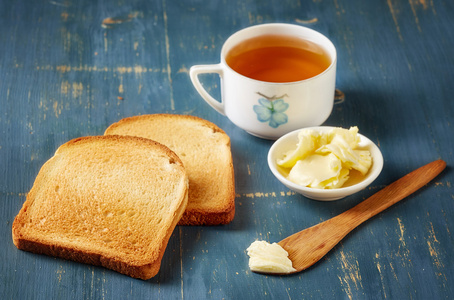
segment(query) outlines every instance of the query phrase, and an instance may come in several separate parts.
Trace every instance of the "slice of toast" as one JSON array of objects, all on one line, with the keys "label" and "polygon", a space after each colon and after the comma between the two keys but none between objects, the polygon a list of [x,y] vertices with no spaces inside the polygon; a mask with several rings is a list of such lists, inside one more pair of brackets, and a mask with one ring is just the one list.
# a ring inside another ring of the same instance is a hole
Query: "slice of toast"
[{"label": "slice of toast", "polygon": [[14,220],[12,228],[13,242],[19,249],[105,267],[136,278],[148,279],[157,274],[169,238],[187,206],[188,180],[183,164],[176,154],[162,144],[143,138],[119,136],[96,136],[79,138],[69,141],[58,148],[54,156],[44,164],[39,172],[22,208]]},{"label": "slice of toast", "polygon": [[226,224],[233,220],[235,212],[235,199],[234,172],[230,147],[230,139],[224,131],[214,124],[206,120],[194,116],[170,114],[151,114],[125,118],[107,128],[104,135],[126,135],[143,137],[154,140],[167,146],[175,152],[183,161],[189,177],[189,199],[188,206],[178,225],[215,225]]}]

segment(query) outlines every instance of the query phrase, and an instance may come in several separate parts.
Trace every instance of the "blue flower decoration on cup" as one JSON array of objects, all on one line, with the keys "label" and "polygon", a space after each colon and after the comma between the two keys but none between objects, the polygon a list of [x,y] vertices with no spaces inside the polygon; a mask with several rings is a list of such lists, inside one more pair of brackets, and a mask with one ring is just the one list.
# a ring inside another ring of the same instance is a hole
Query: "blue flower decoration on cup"
[{"label": "blue flower decoration on cup", "polygon": [[254,105],[253,108],[254,111],[257,115],[257,119],[261,122],[268,122],[269,126],[273,128],[277,128],[279,126],[288,122],[288,116],[284,112],[288,109],[289,105],[282,99],[278,99],[274,100],[270,98],[268,99],[264,98],[260,98],[258,101],[260,105]]}]

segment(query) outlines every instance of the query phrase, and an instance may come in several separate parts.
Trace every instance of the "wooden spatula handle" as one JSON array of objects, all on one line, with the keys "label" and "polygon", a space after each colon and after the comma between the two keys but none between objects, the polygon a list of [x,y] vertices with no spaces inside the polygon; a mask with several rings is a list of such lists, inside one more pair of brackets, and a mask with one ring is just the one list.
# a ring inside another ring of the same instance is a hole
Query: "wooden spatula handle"
[{"label": "wooden spatula handle", "polygon": [[318,261],[352,230],[365,221],[406,197],[422,187],[437,176],[446,166],[445,162],[441,160],[437,160],[422,167],[412,172],[384,188],[375,194],[349,210],[337,216],[292,235],[279,242],[279,244],[287,251],[295,269],[298,272],[308,268]]},{"label": "wooden spatula handle", "polygon": [[446,163],[442,160],[436,160],[415,170],[389,185],[354,207],[338,216],[341,219],[349,220],[357,225],[374,216],[413,193],[425,185],[433,179],[446,167]]}]

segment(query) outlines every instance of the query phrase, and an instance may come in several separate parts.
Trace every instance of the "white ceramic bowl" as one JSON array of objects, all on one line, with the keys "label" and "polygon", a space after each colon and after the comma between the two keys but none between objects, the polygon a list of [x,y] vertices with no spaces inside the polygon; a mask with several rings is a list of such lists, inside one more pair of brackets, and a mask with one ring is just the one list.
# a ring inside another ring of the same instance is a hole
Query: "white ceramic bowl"
[{"label": "white ceramic bowl", "polygon": [[[365,176],[351,177],[341,188],[333,189],[317,189],[303,186],[293,183],[284,176],[286,170],[278,166],[276,162],[278,158],[282,158],[283,154],[296,148],[298,141],[298,134],[301,130],[297,130],[289,133],[276,140],[270,149],[268,155],[268,164],[275,177],[288,188],[308,198],[323,201],[331,201],[341,199],[357,192],[365,188],[373,182],[379,175],[383,167],[383,157],[378,147],[369,139],[359,133],[360,138],[359,149],[365,149],[370,151],[372,159],[372,165],[368,172]],[[306,128],[324,132],[328,131],[335,127],[322,126]]]}]

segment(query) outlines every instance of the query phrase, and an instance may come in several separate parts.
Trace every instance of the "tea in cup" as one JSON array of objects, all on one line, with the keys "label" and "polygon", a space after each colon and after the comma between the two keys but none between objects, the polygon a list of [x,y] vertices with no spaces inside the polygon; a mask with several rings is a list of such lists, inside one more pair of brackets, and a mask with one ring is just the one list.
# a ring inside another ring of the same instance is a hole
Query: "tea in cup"
[{"label": "tea in cup", "polygon": [[[300,128],[321,125],[330,115],[334,102],[337,53],[334,46],[329,39],[314,30],[297,25],[275,23],[252,26],[239,31],[228,38],[221,49],[221,63],[212,65],[197,65],[190,68],[190,80],[204,100],[220,113],[227,116],[234,124],[253,135],[267,139],[276,139],[287,133]],[[202,85],[198,76],[204,73],[217,73],[221,80],[221,97],[220,101],[213,98]]]}]

